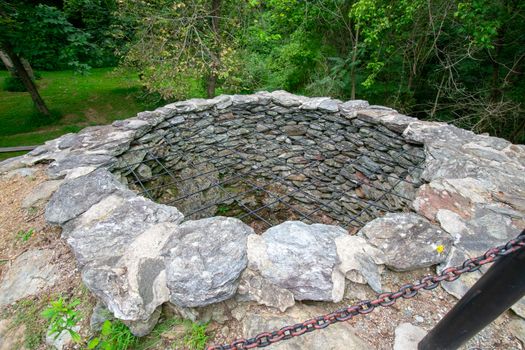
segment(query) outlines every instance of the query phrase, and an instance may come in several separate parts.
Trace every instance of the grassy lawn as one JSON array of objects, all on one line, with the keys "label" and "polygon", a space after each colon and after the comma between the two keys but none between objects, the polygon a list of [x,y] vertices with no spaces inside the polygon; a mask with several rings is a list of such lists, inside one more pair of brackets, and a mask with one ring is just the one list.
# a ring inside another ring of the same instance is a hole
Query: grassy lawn
[{"label": "grassy lawn", "polygon": [[[32,101],[28,93],[0,91],[0,147],[36,145],[69,132],[76,132],[87,126],[94,125],[108,124],[115,120],[128,118],[133,116],[140,111],[153,108],[140,101],[137,97],[140,93],[140,83],[137,74],[132,72],[116,72],[111,68],[93,69],[85,76],[76,74],[72,71],[41,72],[42,79],[37,81],[40,92],[48,107],[57,118],[50,123],[45,123],[35,112]],[[3,86],[3,81],[9,74],[4,71],[0,71],[0,86]],[[12,156],[19,154],[0,154],[0,159]]]}]

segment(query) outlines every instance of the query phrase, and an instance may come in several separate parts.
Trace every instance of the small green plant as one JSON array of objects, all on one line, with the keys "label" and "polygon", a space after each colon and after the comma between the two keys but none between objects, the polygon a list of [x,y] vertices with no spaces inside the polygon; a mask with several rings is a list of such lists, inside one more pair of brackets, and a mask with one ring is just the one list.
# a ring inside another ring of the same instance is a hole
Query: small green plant
[{"label": "small green plant", "polygon": [[[38,208],[34,207],[30,207],[27,209],[27,213],[32,216],[37,214],[38,212]],[[36,179],[32,177],[31,176],[30,180],[33,181]]]},{"label": "small green plant", "polygon": [[125,350],[138,343],[138,338],[134,336],[126,325],[119,321],[112,322],[107,319],[103,324],[103,325],[99,336],[92,339],[88,342],[88,349],[115,350]]},{"label": "small green plant", "polygon": [[228,213],[231,209],[227,204],[219,204],[217,207],[216,215],[224,215]]},{"label": "small green plant", "polygon": [[79,312],[74,309],[80,304],[80,300],[76,299],[67,304],[61,296],[58,300],[52,301],[48,307],[42,312],[42,316],[50,322],[50,327],[48,333],[50,335],[54,335],[55,339],[59,337],[61,333],[65,331],[69,333],[74,342],[81,342],[81,337],[74,329],[74,328],[80,320]]},{"label": "small green plant", "polygon": [[192,323],[189,330],[189,334],[184,337],[184,341],[185,345],[191,349],[200,350],[204,349],[208,340],[208,337],[206,333],[208,324],[206,323]]},{"label": "small green plant", "polygon": [[30,228],[32,229],[26,230],[21,230],[17,233],[17,237],[20,241],[25,242],[26,242],[30,239],[34,232],[34,229]]}]

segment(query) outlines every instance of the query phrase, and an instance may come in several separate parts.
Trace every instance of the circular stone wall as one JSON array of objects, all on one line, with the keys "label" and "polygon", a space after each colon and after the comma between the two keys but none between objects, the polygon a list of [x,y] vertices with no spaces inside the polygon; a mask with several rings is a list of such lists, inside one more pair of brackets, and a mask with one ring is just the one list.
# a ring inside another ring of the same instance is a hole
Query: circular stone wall
[{"label": "circular stone wall", "polygon": [[295,219],[308,223],[321,223],[334,224],[351,229],[364,226],[367,222],[386,213],[407,210],[421,181],[420,177],[424,162],[424,155],[422,146],[408,143],[401,134],[369,119],[359,118],[358,110],[392,112],[388,108],[370,106],[364,101],[352,101],[345,104],[330,99],[302,100],[282,94],[274,94],[281,99],[273,99],[263,96],[240,96],[224,102],[189,101],[198,104],[198,108],[184,108],[184,104],[178,103],[162,108],[171,115],[146,134],[132,142],[131,148],[120,156],[114,171],[131,189],[157,202],[176,206],[185,216],[186,220],[222,215],[239,217],[260,232],[282,222]]},{"label": "circular stone wall", "polygon": [[[284,312],[297,301],[308,300],[340,302],[345,297],[353,298],[364,284],[379,294],[382,290],[382,272],[385,268],[401,272],[436,265],[438,270],[477,255],[516,236],[525,226],[525,147],[501,139],[476,134],[446,124],[420,121],[384,107],[370,106],[364,101],[343,102],[326,98],[309,98],[278,91],[179,102],[108,125],[93,127],[50,141],[23,156],[0,162],[0,173],[17,174],[36,164],[47,164],[47,175],[56,189],[46,206],[45,221],[62,227],[62,236],[74,251],[85,285],[114,316],[126,322],[137,336],[147,334],[158,321],[162,305],[168,305],[189,317],[206,317],[210,309],[233,308],[249,300]],[[460,279],[444,289],[458,297],[467,289]],[[513,306],[515,313],[525,316],[525,301]]]}]

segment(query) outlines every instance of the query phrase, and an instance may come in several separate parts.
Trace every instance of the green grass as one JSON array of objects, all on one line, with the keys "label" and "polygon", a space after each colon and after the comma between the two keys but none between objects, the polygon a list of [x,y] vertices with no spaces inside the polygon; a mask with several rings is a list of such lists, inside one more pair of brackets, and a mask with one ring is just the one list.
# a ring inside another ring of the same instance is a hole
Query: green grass
[{"label": "green grass", "polygon": [[[115,71],[111,68],[92,69],[87,75],[79,75],[71,71],[41,72],[42,79],[37,81],[40,93],[54,116],[49,120],[44,120],[36,112],[29,94],[24,92],[14,92],[0,91],[0,147],[31,145],[41,144],[69,132],[76,132],[87,126],[107,124],[115,120],[128,118],[133,116],[140,111],[153,108],[137,98],[142,93],[137,73],[129,72]],[[0,71],[0,87],[8,76],[8,72]],[[0,159],[7,157],[0,153]]]},{"label": "green grass", "polygon": [[[192,350],[204,350],[208,339],[207,329],[208,323],[195,323],[188,320],[184,320],[177,318],[170,318],[158,323],[150,334],[146,337],[140,338],[138,343],[133,350],[146,350],[163,348],[164,349],[177,349],[182,348]],[[165,336],[170,334],[170,336]]]},{"label": "green grass", "polygon": [[12,152],[0,153],[0,161],[10,158],[19,156],[24,154],[28,152],[26,151],[19,151],[17,152]]},{"label": "green grass", "polygon": [[47,323],[43,321],[40,316],[40,312],[45,306],[47,301],[45,298],[39,299],[32,299],[28,298],[20,301],[15,304],[12,311],[13,315],[12,322],[10,326],[11,328],[24,326],[24,335],[23,344],[26,349],[36,349],[40,347],[45,336],[47,328]]}]

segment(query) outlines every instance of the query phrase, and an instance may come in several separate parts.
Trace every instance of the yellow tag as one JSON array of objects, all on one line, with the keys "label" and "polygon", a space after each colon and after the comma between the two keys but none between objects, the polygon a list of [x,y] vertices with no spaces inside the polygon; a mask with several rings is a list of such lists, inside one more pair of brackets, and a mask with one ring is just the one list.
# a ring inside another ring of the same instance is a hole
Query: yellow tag
[{"label": "yellow tag", "polygon": [[440,254],[443,253],[444,249],[444,246],[443,245],[439,245],[436,247],[436,251]]}]

